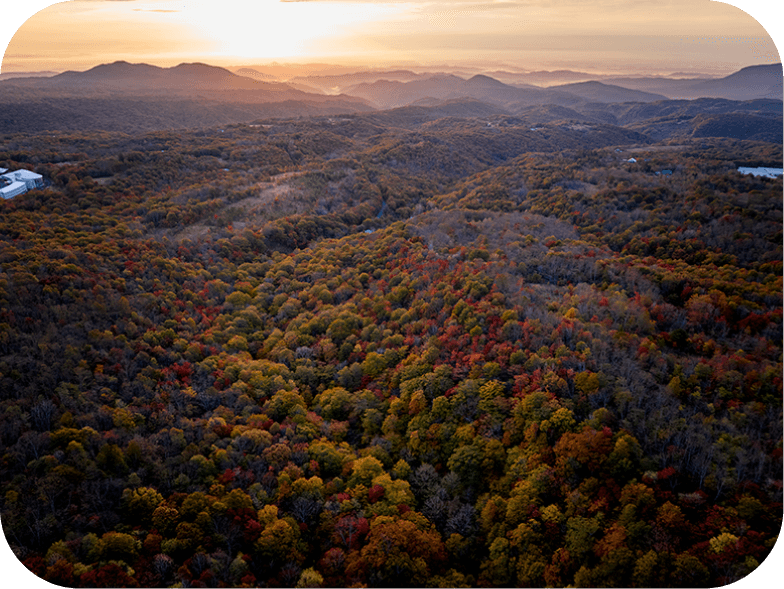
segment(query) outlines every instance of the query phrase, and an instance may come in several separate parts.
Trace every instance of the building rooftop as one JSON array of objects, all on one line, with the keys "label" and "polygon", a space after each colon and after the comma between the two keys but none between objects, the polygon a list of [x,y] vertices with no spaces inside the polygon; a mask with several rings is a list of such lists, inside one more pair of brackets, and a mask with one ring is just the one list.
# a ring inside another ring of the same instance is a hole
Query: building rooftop
[{"label": "building rooftop", "polygon": [[43,177],[41,175],[31,171],[24,169],[19,169],[4,175],[11,176],[18,180],[33,180],[40,179]]},{"label": "building rooftop", "polygon": [[0,196],[5,199],[9,199],[24,193],[28,190],[25,182],[15,181],[6,186],[0,187]]}]

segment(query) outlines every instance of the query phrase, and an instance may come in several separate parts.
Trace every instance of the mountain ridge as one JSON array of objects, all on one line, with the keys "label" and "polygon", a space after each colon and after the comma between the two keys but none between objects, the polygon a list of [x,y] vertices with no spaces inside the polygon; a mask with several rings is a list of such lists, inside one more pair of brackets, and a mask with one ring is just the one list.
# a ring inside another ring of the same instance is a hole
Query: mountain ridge
[{"label": "mountain ridge", "polygon": [[623,102],[651,102],[661,100],[666,100],[669,98],[662,94],[646,92],[626,88],[622,86],[609,84],[597,81],[586,81],[554,86],[549,86],[549,90],[565,91],[591,101],[608,103]]},{"label": "mountain ridge", "polygon": [[278,83],[257,80],[236,74],[224,68],[199,62],[184,63],[168,68],[164,68],[144,63],[134,64],[124,61],[117,61],[110,64],[103,64],[82,72],[68,71],[41,81],[41,85],[54,87],[71,89],[85,82],[90,82],[100,88],[113,88],[125,90],[147,90],[159,88],[163,85],[167,88],[190,88],[224,90],[233,89],[264,90],[279,87]]},{"label": "mountain ridge", "polygon": [[607,80],[615,84],[627,88],[662,94],[672,99],[723,98],[733,100],[747,100],[761,98],[782,99],[782,67],[781,63],[748,66],[721,78],[707,79],[689,78],[679,79],[657,78],[640,78],[620,77]]},{"label": "mountain ridge", "polygon": [[[425,111],[397,112],[392,119],[430,121],[441,116],[478,117],[501,114],[523,117],[533,128],[550,121],[565,121],[608,124],[641,131],[653,137],[678,137],[693,133],[774,141],[780,136],[781,100],[774,98],[733,99],[721,97],[672,100],[661,94],[593,80],[548,87],[510,85],[484,73],[465,78],[444,71],[419,74],[406,70],[336,75],[310,78],[322,85],[314,88],[298,83],[289,83],[253,79],[221,67],[198,62],[179,64],[170,68],[118,61],[80,72],[68,71],[49,78],[18,78],[0,81],[0,121],[6,131],[21,132],[34,130],[94,128],[121,130],[192,127],[292,116],[327,116],[411,107]],[[745,86],[765,95],[774,86],[780,64],[746,67],[723,79],[691,81],[687,84],[708,84],[706,93],[729,92]],[[354,79],[374,80],[344,88],[344,93],[324,92],[323,85]],[[711,118],[695,120],[700,113]],[[679,80],[659,81],[677,85]],[[767,120],[772,130],[763,129]]]}]

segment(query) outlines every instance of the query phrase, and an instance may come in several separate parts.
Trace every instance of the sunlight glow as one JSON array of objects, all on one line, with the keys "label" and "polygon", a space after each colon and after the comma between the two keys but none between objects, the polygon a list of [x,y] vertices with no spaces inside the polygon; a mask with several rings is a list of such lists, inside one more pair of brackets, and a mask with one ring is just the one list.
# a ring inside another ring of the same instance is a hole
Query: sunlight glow
[{"label": "sunlight glow", "polygon": [[761,24],[728,4],[705,0],[559,0],[256,0],[69,0],[49,7],[28,20],[13,37],[3,58],[2,71],[85,69],[98,64],[121,60],[171,66],[183,62],[201,61],[226,66],[274,61],[348,63],[375,66],[386,64],[422,64],[493,63],[504,67],[592,69],[600,62],[605,69],[679,71],[692,67],[727,73],[749,64],[780,61],[778,51]]},{"label": "sunlight glow", "polygon": [[189,22],[199,33],[214,43],[213,57],[233,57],[249,59],[262,57],[267,58],[298,57],[310,54],[315,44],[331,37],[338,37],[359,27],[363,24],[403,12],[406,6],[402,4],[352,3],[340,2],[280,2],[276,0],[263,0],[252,4],[239,0],[222,1],[222,10],[216,11],[215,2],[202,0],[189,5],[188,16]]}]

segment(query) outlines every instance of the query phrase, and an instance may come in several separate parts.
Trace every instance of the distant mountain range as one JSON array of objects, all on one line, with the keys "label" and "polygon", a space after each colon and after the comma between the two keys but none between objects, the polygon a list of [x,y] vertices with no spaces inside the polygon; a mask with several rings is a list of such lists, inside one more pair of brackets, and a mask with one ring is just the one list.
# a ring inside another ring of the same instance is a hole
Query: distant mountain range
[{"label": "distant mountain range", "polygon": [[603,79],[603,76],[598,76],[594,74],[569,70],[543,71],[539,71],[523,73],[517,72],[511,72],[502,70],[486,72],[486,75],[512,85],[533,85],[546,87],[560,84]]},{"label": "distant mountain range", "polygon": [[263,83],[233,73],[223,68],[200,63],[184,63],[170,68],[166,68],[145,64],[133,64],[122,61],[100,65],[83,72],[69,71],[38,82],[41,86],[53,88],[74,90],[84,88],[86,84],[96,89],[135,91],[150,91],[179,89],[196,90],[204,90],[259,89]]},{"label": "distant mountain range", "polygon": [[701,79],[627,78],[599,81],[593,80],[542,87],[520,84],[510,85],[485,75],[478,75],[466,80],[455,75],[437,74],[418,77],[409,81],[380,79],[342,88],[346,94],[363,98],[380,108],[390,108],[411,104],[424,99],[439,99],[472,98],[506,106],[512,109],[535,104],[552,104],[562,106],[570,106],[585,102],[615,103],[620,102],[650,102],[667,99],[708,97],[735,100],[750,100],[760,98],[782,98],[782,68],[780,64],[747,67],[727,77],[710,80]]},{"label": "distant mountain range", "polygon": [[581,97],[591,102],[611,103],[630,102],[650,102],[669,99],[664,95],[627,88],[617,85],[613,85],[595,81],[587,81],[549,87],[550,91],[558,91],[567,92]]},{"label": "distant mountain range", "polygon": [[[452,73],[417,73],[405,70],[345,72],[317,74],[292,78],[287,82],[271,81],[275,76],[252,68],[227,69],[200,63],[182,64],[169,68],[118,61],[81,72],[71,71],[48,77],[20,77],[0,80],[0,133],[60,129],[140,130],[217,125],[279,117],[317,116],[393,110],[390,118],[424,123],[442,117],[520,116],[534,127],[539,123],[566,121],[618,126],[654,138],[705,134],[780,142],[781,132],[782,66],[777,64],[748,67],[719,79],[620,78],[576,81],[545,87],[520,83],[510,84],[485,74],[466,78]],[[580,79],[581,73],[552,71],[549,79]],[[530,79],[544,79],[546,72],[536,72]],[[508,80],[513,74],[497,72]]]},{"label": "distant mountain range", "polygon": [[427,77],[432,74],[419,74],[406,70],[390,70],[388,71],[363,71],[331,75],[319,75],[299,76],[288,79],[286,83],[294,85],[298,84],[318,89],[326,93],[336,94],[346,91],[344,89],[364,83],[373,83],[380,80],[400,82],[408,82]]},{"label": "distant mountain range", "polygon": [[200,63],[182,64],[169,68],[120,61],[101,65],[82,72],[70,71],[46,78],[17,78],[0,81],[0,132],[11,132],[62,129],[98,129],[132,131],[227,124],[271,117],[293,117],[370,111],[375,109],[363,99],[344,95],[332,96],[306,92],[283,83],[259,80],[235,74],[223,68]]},{"label": "distant mountain range", "polygon": [[[12,74],[1,79],[0,90],[10,84],[20,91],[24,89],[72,94],[119,93],[136,95],[205,92],[243,92],[235,100],[252,93],[250,99],[299,100],[307,98],[304,94],[349,95],[367,100],[378,108],[390,108],[411,104],[423,99],[451,100],[457,98],[473,98],[499,104],[556,104],[564,106],[582,101],[609,102],[648,102],[665,99],[712,97],[734,100],[749,100],[759,98],[782,98],[782,68],[781,63],[746,67],[726,77],[715,79],[694,78],[676,79],[657,77],[644,78],[600,77],[596,79],[584,79],[591,74],[567,71],[515,74],[497,71],[497,77],[479,74],[467,79],[453,74],[437,73],[419,74],[408,70],[364,71],[331,75],[313,75],[290,78],[286,83],[278,82],[275,76],[252,68],[236,68],[236,74],[224,68],[200,63],[185,63],[169,68],[120,61],[101,65],[82,72],[70,71],[50,76],[31,74],[27,77]],[[541,88],[531,82],[574,80]]]},{"label": "distant mountain range", "polygon": [[765,98],[782,99],[782,67],[780,63],[767,65],[747,67],[724,78],[696,83],[692,88],[693,94],[685,97],[719,97],[734,100],[750,100],[756,98]]},{"label": "distant mountain range", "polygon": [[18,78],[41,77],[51,77],[58,74],[57,72],[49,71],[37,71],[33,72],[16,72],[0,73],[0,81]]},{"label": "distant mountain range", "polygon": [[343,91],[349,95],[363,98],[381,109],[398,107],[415,103],[424,99],[449,100],[464,98],[470,98],[513,109],[518,105],[541,104],[549,103],[563,105],[569,105],[585,101],[579,95],[555,90],[538,88],[533,86],[524,88],[510,86],[485,75],[476,75],[466,80],[453,74],[434,74],[423,78],[407,82],[381,80],[371,83],[362,83],[347,88]]},{"label": "distant mountain range", "polygon": [[277,78],[275,76],[261,72],[253,68],[238,68],[234,73],[238,75],[251,78],[256,80],[265,81],[277,81]]},{"label": "distant mountain range", "polygon": [[[0,89],[13,86],[20,90],[24,89],[73,95],[93,95],[97,93],[120,94],[127,96],[158,94],[185,94],[192,97],[194,93],[232,93],[232,101],[261,101],[298,100],[310,98],[307,94],[286,84],[257,79],[233,73],[226,69],[201,63],[185,63],[169,68],[119,61],[114,63],[100,65],[83,72],[68,71],[48,78],[16,78],[0,85]],[[355,103],[360,102],[355,99],[346,99]],[[263,78],[264,74],[257,72],[259,78]],[[320,102],[326,98],[317,98]]]},{"label": "distant mountain range", "polygon": [[782,64],[779,63],[746,67],[726,77],[708,80],[700,79],[631,78],[614,78],[613,83],[627,88],[662,94],[672,99],[719,98],[734,100],[749,100],[760,98],[782,99]]}]

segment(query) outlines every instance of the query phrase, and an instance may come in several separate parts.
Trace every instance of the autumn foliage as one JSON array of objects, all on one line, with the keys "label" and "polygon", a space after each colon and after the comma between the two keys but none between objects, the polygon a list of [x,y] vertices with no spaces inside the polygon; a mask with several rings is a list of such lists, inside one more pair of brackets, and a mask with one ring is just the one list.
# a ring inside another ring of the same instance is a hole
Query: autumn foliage
[{"label": "autumn foliage", "polygon": [[[53,584],[90,587],[181,586],[694,586],[727,584],[748,574],[769,555],[781,527],[782,351],[781,181],[740,176],[734,169],[741,158],[781,159],[780,145],[704,139],[675,150],[650,146],[644,168],[630,171],[611,146],[492,157],[496,145],[480,142],[470,157],[448,122],[420,131],[441,148],[427,151],[413,143],[418,132],[380,124],[368,116],[342,125],[288,121],[177,133],[7,136],[4,167],[26,164],[46,176],[49,187],[0,204],[0,511],[7,540],[26,567]],[[664,166],[676,170],[670,178],[653,173]]]}]

